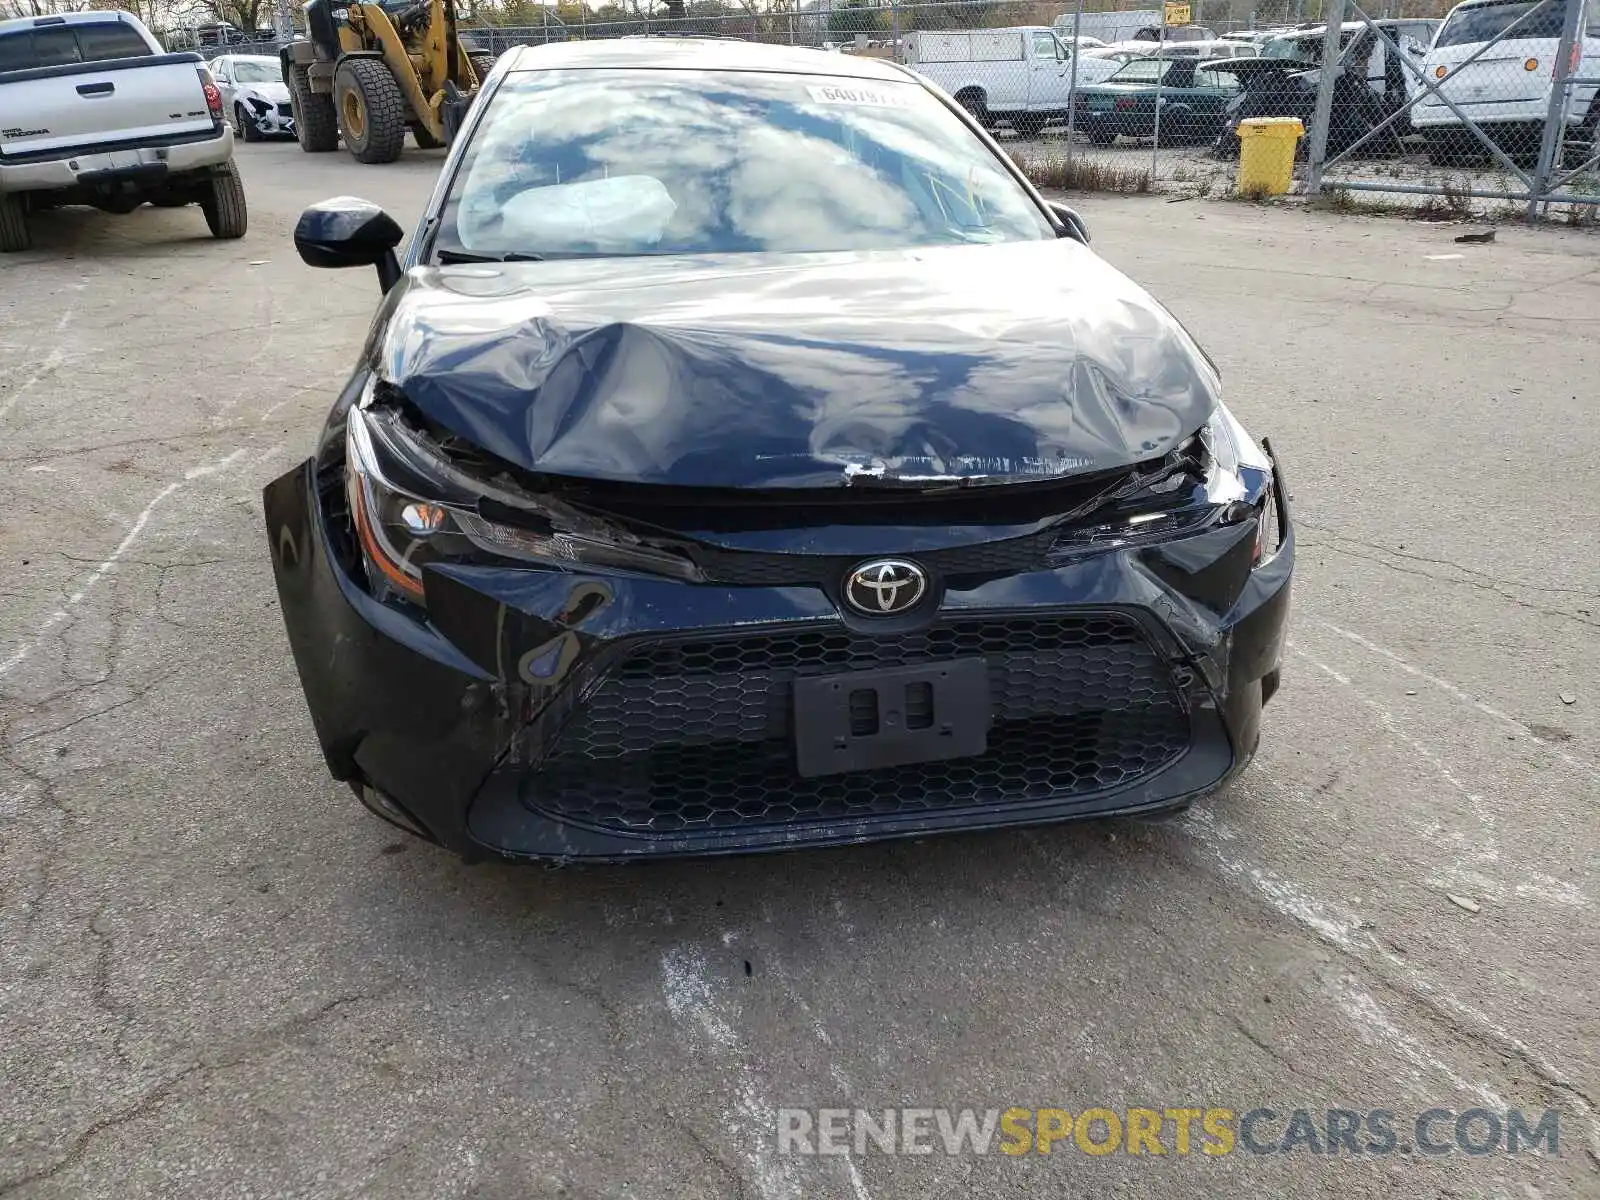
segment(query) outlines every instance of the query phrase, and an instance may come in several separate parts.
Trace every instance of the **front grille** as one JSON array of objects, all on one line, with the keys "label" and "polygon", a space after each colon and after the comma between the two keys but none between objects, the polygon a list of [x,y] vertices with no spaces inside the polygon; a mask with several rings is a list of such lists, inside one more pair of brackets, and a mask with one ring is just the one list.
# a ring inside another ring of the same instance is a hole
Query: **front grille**
[{"label": "front grille", "polygon": [[[853,566],[871,555],[829,556],[722,550],[710,547],[697,547],[693,554],[709,581],[733,585],[774,586],[819,586],[839,580]],[[1020,537],[910,553],[919,564],[948,579],[958,579],[965,576],[1011,574],[1043,569],[1049,565],[1047,557],[1059,534],[1053,529]]]},{"label": "front grille", "polygon": [[[1085,797],[1129,784],[1172,763],[1189,745],[1189,720],[1172,675],[1133,620],[1113,615],[1043,617],[955,621],[923,632],[876,637],[834,628],[640,646],[612,668],[562,732],[540,768],[525,784],[525,802],[563,818],[636,833],[680,833],[767,825],[838,821]],[[914,665],[980,656],[987,662],[993,717],[986,752],[978,757],[811,778],[796,775],[791,734],[792,683],[799,676]]]}]

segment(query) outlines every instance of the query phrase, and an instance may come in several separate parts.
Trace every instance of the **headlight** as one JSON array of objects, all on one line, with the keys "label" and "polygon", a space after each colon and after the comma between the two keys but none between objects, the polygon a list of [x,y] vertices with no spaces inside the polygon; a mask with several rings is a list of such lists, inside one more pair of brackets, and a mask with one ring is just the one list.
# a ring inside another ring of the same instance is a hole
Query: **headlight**
[{"label": "headlight", "polygon": [[652,545],[559,504],[471,477],[451,464],[390,409],[371,407],[372,384],[360,403],[348,412],[346,431],[346,493],[370,582],[376,591],[421,604],[424,598],[423,568],[430,563],[516,561],[559,570],[593,568],[668,576],[696,582],[704,578],[695,563],[682,553]]},{"label": "headlight", "polygon": [[1093,524],[1069,524],[1057,538],[1049,554],[1053,564],[1094,553],[1193,535],[1213,526],[1257,519],[1255,562],[1263,561],[1277,550],[1277,513],[1272,493],[1270,461],[1227,410],[1220,404],[1202,429],[1159,464],[1151,464],[1115,494],[1102,500],[1092,512]]},{"label": "headlight", "polygon": [[1246,506],[1245,512],[1257,519],[1257,529],[1254,562],[1258,564],[1268,560],[1277,552],[1281,538],[1270,461],[1225,406],[1218,404],[1200,435],[1210,452],[1207,491],[1213,503]]}]

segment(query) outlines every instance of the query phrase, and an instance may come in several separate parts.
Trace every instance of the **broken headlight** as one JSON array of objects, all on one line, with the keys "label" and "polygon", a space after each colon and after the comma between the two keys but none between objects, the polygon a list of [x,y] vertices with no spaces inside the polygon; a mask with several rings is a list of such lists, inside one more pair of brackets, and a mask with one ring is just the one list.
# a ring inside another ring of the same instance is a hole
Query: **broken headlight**
[{"label": "broken headlight", "polygon": [[[1215,525],[1241,522],[1267,513],[1276,528],[1276,507],[1272,500],[1270,463],[1227,409],[1219,404],[1205,426],[1159,464],[1147,467],[1114,496],[1094,510],[1089,521],[1064,528],[1051,550],[1051,560],[1058,562],[1087,554],[1189,536]],[[1276,551],[1276,535],[1268,536],[1268,519],[1262,518],[1257,534],[1256,561]]]},{"label": "broken headlight", "polygon": [[463,473],[393,410],[370,406],[371,385],[363,398],[347,415],[345,481],[348,502],[370,584],[380,596],[394,596],[420,605],[424,599],[423,569],[431,563],[518,562],[562,571],[592,568],[667,576],[694,581],[702,578],[697,567],[685,556],[654,546],[571,510],[551,498],[531,495]]},{"label": "broken headlight", "polygon": [[1207,494],[1212,503],[1226,505],[1225,520],[1238,521],[1253,517],[1258,521],[1253,562],[1257,564],[1267,561],[1277,552],[1281,539],[1276,498],[1273,487],[1271,462],[1225,406],[1219,403],[1199,435],[1209,452]]}]

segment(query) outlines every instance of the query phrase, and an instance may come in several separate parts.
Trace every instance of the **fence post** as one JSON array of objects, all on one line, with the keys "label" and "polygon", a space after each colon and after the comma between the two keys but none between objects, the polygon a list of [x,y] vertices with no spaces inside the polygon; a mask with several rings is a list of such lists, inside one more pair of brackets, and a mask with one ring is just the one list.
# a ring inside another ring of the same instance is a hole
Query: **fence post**
[{"label": "fence post", "polygon": [[1314,111],[1308,157],[1307,196],[1320,194],[1323,168],[1325,162],[1335,85],[1338,78],[1345,7],[1345,0],[1329,0],[1326,14],[1327,22],[1324,37],[1316,103]]},{"label": "fence post", "polygon": [[1073,40],[1071,63],[1071,76],[1069,83],[1066,153],[1068,158],[1072,157],[1073,145],[1075,134],[1075,114],[1078,71],[1078,60],[1081,47],[1077,39],[1081,36],[1081,24],[1083,13],[1083,0],[1076,0],[1073,30],[1072,31]]},{"label": "fence post", "polygon": [[1535,221],[1540,203],[1547,192],[1557,150],[1564,142],[1563,136],[1574,48],[1582,44],[1585,4],[1577,0],[1567,0],[1562,30],[1554,66],[1551,95],[1543,131],[1540,152],[1526,211],[1526,221],[1531,224]]},{"label": "fence post", "polygon": [[[1162,85],[1165,70],[1158,70],[1154,100],[1152,162],[1150,179],[1153,187],[1159,176],[1159,149],[1161,125]],[[1165,61],[1166,40],[1166,2],[1162,0],[1161,23],[1158,33],[1158,61]]]},{"label": "fence post", "polygon": [[891,4],[891,60],[896,61],[903,61],[900,45],[900,10],[898,0]]}]

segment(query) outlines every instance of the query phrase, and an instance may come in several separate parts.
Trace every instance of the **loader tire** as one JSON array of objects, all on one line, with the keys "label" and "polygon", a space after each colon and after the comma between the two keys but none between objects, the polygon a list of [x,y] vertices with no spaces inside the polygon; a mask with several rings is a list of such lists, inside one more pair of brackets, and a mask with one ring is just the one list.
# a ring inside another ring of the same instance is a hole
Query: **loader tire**
[{"label": "loader tire", "polygon": [[230,240],[244,237],[248,227],[248,214],[243,186],[235,164],[230,161],[213,170],[208,193],[202,193],[200,205],[213,238]]},{"label": "loader tire", "polygon": [[487,77],[497,60],[497,56],[492,54],[469,54],[470,62],[478,78],[478,82],[480,86]]},{"label": "loader tire", "polygon": [[371,164],[392,162],[398,159],[403,149],[407,125],[408,106],[399,85],[387,63],[375,58],[350,58],[341,63],[336,70],[334,82],[334,99],[341,134],[347,148],[358,161]]},{"label": "loader tire", "polygon": [[416,145],[420,149],[425,150],[438,149],[443,147],[445,143],[441,140],[434,137],[425,127],[419,125],[411,127],[411,132]]},{"label": "loader tire", "polygon": [[297,139],[303,151],[310,153],[330,152],[338,148],[337,116],[332,96],[314,93],[311,88],[308,66],[296,65],[291,68],[290,92]]},{"label": "loader tire", "polygon": [[22,196],[14,193],[0,193],[0,252],[11,252],[26,251],[32,247],[32,239],[27,220],[27,205]]}]

